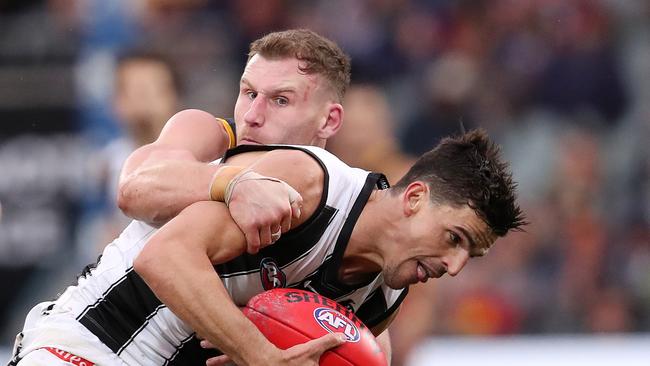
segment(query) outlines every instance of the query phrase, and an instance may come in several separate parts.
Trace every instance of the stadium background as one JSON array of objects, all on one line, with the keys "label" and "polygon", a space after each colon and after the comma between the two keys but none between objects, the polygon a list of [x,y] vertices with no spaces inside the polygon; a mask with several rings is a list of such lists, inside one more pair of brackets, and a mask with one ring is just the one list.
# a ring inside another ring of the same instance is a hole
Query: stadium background
[{"label": "stadium background", "polygon": [[107,241],[101,223],[111,210],[110,187],[113,183],[103,166],[120,158],[110,155],[112,142],[129,138],[116,119],[111,100],[116,56],[133,46],[165,53],[177,66],[183,87],[178,108],[201,108],[219,116],[231,116],[248,43],[268,31],[305,26],[336,40],[353,59],[352,85],[345,103],[345,127],[329,147],[349,163],[384,172],[395,182],[411,159],[460,126],[485,128],[503,146],[520,186],[521,201],[532,222],[526,233],[518,233],[497,245],[485,259],[473,261],[458,278],[436,280],[414,289],[394,328],[395,365],[402,365],[415,347],[419,356],[410,359],[412,365],[463,358],[472,353],[484,364],[490,364],[490,351],[507,344],[503,354],[518,355],[524,347],[507,341],[532,339],[539,355],[555,353],[563,345],[593,356],[613,345],[579,343],[596,335],[614,340],[612,351],[648,361],[650,313],[650,2],[641,0],[341,0],[304,1],[262,0],[243,1],[175,0],[0,0],[0,348],[0,361],[4,360],[29,306],[62,290]]}]

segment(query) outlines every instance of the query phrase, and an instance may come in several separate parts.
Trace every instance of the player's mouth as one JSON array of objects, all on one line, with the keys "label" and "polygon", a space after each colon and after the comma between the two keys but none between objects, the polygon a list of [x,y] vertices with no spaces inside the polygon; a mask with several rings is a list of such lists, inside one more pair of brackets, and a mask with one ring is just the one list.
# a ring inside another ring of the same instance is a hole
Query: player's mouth
[{"label": "player's mouth", "polygon": [[427,269],[421,262],[417,262],[416,273],[418,282],[426,283],[428,280],[431,276]]},{"label": "player's mouth", "polygon": [[240,140],[240,144],[255,145],[261,145],[263,144],[251,138],[245,137]]},{"label": "player's mouth", "polygon": [[432,267],[422,262],[418,261],[417,264],[417,280],[423,283],[427,282],[429,278],[439,278],[446,272],[443,267],[435,266]]}]

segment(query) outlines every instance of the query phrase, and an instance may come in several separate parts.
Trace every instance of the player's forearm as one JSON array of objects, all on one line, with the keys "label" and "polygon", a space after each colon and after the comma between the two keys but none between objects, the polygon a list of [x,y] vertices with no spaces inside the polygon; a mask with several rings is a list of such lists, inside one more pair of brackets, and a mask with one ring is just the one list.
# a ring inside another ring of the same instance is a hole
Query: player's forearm
[{"label": "player's forearm", "polygon": [[118,204],[121,210],[129,217],[146,222],[158,227],[168,221],[189,205],[200,201],[209,200],[209,189],[211,180],[218,166],[195,161],[183,160],[162,160],[152,164],[146,165],[123,177],[120,182],[118,194]]},{"label": "player's forearm", "polygon": [[118,191],[118,204],[126,215],[158,226],[167,221],[181,210],[192,203],[208,199],[207,195],[210,179],[216,168],[206,164],[222,156],[230,144],[230,136],[226,131],[224,125],[207,112],[190,109],[175,114],[166,124],[159,137],[154,143],[140,147],[132,153],[126,161],[121,172]]},{"label": "player's forearm", "polygon": [[[200,335],[230,357],[239,365],[262,365],[273,364],[271,359],[279,354],[279,350],[266,340],[250,321],[246,318],[231,300],[221,281],[215,272],[206,254],[199,251],[196,246],[184,245],[169,237],[161,238],[154,237],[147,245],[153,245],[152,250],[144,250],[134,263],[134,267],[160,300],[164,303],[180,318]],[[192,239],[190,234],[187,239]]]}]

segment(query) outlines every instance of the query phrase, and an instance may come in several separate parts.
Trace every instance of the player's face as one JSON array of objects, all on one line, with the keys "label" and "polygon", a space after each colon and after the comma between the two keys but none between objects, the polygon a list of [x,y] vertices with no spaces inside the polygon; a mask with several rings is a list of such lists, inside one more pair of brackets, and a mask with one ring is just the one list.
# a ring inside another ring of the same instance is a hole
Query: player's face
[{"label": "player's face", "polygon": [[240,81],[240,89],[235,108],[235,119],[239,144],[291,144],[324,146],[326,139],[336,132],[337,126],[332,126],[328,118],[333,109],[342,108],[332,100],[332,92],[321,75],[301,73],[299,69],[300,61],[294,58],[278,59],[267,59],[259,55],[254,55],[247,64]]},{"label": "player's face", "polygon": [[175,88],[171,71],[163,62],[140,59],[132,59],[124,62],[118,69],[118,77],[114,99],[114,106],[120,122],[124,125],[128,132],[136,135],[136,137],[145,136],[151,140],[146,143],[155,140],[167,119],[174,114],[178,106],[178,96]]},{"label": "player's face", "polygon": [[489,229],[488,225],[468,206],[454,207],[447,205],[438,205],[431,202],[427,192],[416,205],[416,211],[406,218],[403,227],[403,235],[399,243],[394,246],[396,252],[387,256],[383,271],[386,284],[390,287],[398,289],[420,282],[425,282],[430,278],[438,278],[447,273],[452,276],[457,275],[467,263],[470,257],[482,256],[496,239]]}]

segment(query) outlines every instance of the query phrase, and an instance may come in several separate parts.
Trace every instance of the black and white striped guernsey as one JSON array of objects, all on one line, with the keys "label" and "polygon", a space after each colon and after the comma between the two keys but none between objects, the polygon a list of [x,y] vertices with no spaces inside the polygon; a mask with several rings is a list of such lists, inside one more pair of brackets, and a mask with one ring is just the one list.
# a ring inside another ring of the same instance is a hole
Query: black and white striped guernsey
[{"label": "black and white striped guernsey", "polygon": [[[203,364],[210,353],[200,348],[192,330],[161,303],[133,269],[133,261],[156,229],[135,220],[117,239],[107,246],[96,266],[80,277],[76,286],[69,287],[47,310],[32,329],[25,329],[23,352],[45,346],[55,346],[100,364],[115,365],[190,365]],[[372,191],[389,187],[386,179],[381,175],[350,167],[323,149],[304,146],[258,146],[246,145],[229,150],[223,161],[242,152],[279,149],[300,149],[318,161],[325,173],[323,194],[316,212],[303,225],[284,234],[279,241],[254,255],[245,254],[225,263],[214,266],[237,306],[242,306],[254,295],[272,287],[291,287],[313,291],[338,301],[354,311],[359,318],[369,327],[376,325],[395,311],[408,291],[387,288],[380,273],[366,283],[350,286],[340,283],[337,276],[340,263],[354,226]]]}]

